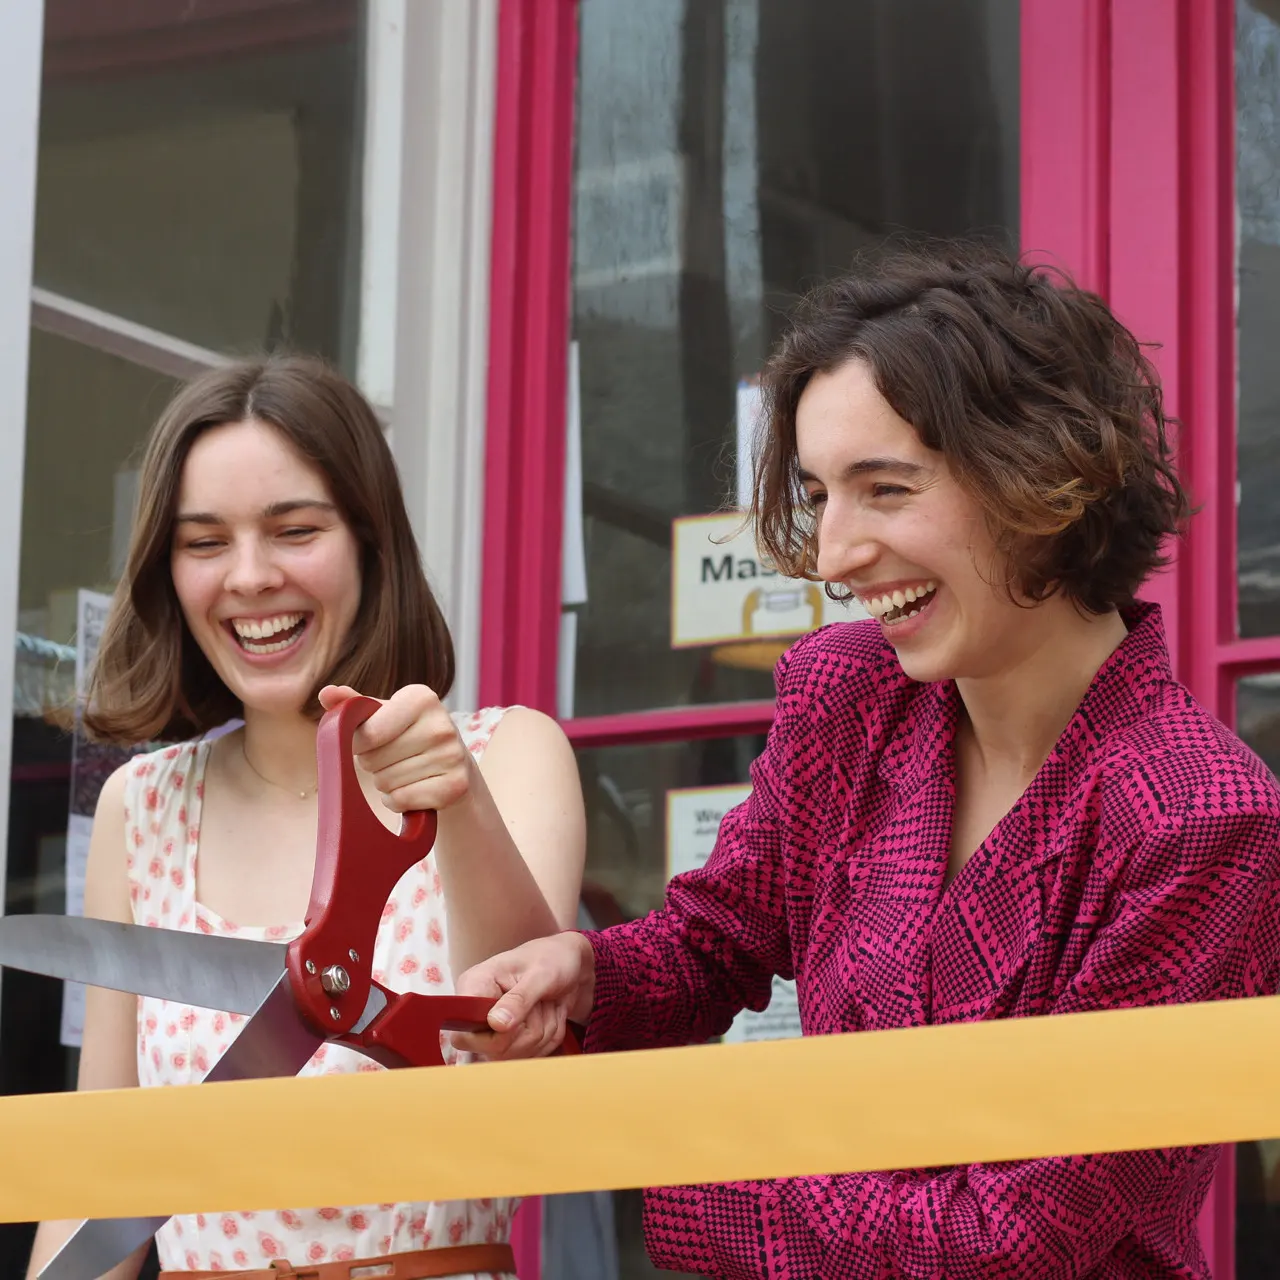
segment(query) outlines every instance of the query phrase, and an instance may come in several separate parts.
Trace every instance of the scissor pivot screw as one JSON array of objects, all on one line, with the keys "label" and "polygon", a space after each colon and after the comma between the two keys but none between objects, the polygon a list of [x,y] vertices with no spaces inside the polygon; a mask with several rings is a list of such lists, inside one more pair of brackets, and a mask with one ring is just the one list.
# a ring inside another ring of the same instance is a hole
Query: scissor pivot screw
[{"label": "scissor pivot screw", "polygon": [[316,964],[311,960],[307,960],[305,963],[305,967],[308,973],[314,975],[316,972]]},{"label": "scissor pivot screw", "polygon": [[350,986],[350,979],[346,970],[338,965],[331,965],[325,969],[321,975],[321,984],[326,993],[333,995],[340,995],[348,991]]}]

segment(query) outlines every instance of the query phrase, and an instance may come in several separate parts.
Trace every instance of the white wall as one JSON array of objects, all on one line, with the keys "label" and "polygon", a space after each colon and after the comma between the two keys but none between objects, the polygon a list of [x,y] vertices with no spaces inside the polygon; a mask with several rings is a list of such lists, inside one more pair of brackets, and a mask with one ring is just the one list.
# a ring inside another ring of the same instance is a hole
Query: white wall
[{"label": "white wall", "polygon": [[459,670],[450,704],[459,710],[476,706],[478,681],[484,446],[489,311],[488,307],[497,14],[497,0],[436,0],[405,5],[403,123],[392,441],[414,526],[430,578],[453,632]]}]

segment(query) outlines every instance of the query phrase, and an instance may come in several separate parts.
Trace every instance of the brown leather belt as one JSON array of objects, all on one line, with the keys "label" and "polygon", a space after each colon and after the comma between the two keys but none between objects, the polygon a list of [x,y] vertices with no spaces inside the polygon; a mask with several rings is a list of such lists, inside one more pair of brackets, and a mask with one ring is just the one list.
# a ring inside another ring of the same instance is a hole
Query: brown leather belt
[{"label": "brown leather belt", "polygon": [[285,1261],[274,1262],[266,1269],[232,1271],[163,1271],[160,1280],[279,1280],[283,1277],[295,1277],[299,1280],[435,1280],[439,1278],[475,1274],[515,1274],[515,1259],[510,1245],[477,1244],[402,1253],[373,1258],[295,1266]]}]

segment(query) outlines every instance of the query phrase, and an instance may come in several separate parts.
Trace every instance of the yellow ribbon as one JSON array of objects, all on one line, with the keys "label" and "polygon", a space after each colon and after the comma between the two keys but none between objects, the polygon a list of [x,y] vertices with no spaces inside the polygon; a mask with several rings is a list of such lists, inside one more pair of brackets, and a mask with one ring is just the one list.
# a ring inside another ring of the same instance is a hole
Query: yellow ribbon
[{"label": "yellow ribbon", "polygon": [[165,1213],[469,1198],[954,1164],[1243,1140],[1280,1135],[1280,997],[1176,1007],[1106,1012],[728,1046],[708,1046],[500,1064],[176,1088],[12,1097],[0,1100],[0,1145],[10,1166],[0,1191],[0,1221],[154,1215]]}]

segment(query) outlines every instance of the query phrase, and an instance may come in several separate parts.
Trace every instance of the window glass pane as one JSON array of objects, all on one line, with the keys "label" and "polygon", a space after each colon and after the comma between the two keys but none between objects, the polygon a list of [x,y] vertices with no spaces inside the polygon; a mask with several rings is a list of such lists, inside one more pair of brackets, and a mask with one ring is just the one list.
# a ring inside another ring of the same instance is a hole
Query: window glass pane
[{"label": "window glass pane", "polygon": [[[604,926],[637,917],[661,905],[670,859],[688,862],[692,850],[709,851],[721,811],[747,791],[749,763],[763,750],[763,735],[651,745],[580,750],[578,758],[588,816],[588,859],[582,900],[593,924]],[[563,1274],[613,1276],[620,1280],[673,1275],[652,1269],[644,1252],[640,1191],[625,1191],[602,1197],[550,1197],[545,1206],[544,1274],[548,1279]],[[586,1260],[580,1252],[587,1242],[598,1242],[608,1256]]]},{"label": "window glass pane", "polygon": [[1274,0],[1237,0],[1236,87],[1238,274],[1238,455],[1239,633],[1245,637],[1280,633],[1280,369],[1273,355],[1280,332],[1280,5]]},{"label": "window glass pane", "polygon": [[784,645],[760,645],[744,656],[719,647],[671,648],[671,521],[676,517],[719,510],[734,493],[735,415],[739,382],[754,377],[779,330],[785,307],[803,288],[847,266],[854,252],[900,230],[941,234],[980,230],[1015,237],[1018,218],[1018,0],[697,0],[582,0],[577,129],[573,302],[579,373],[587,599],[576,610],[576,674],[561,677],[573,686],[572,714],[582,715],[772,696],[771,660]]},{"label": "window glass pane", "polygon": [[211,350],[252,350],[283,341],[350,363],[359,241],[360,3],[338,6],[318,0],[213,0],[195,5],[103,5],[84,0],[49,5],[38,165],[35,284]]},{"label": "window glass pane", "polygon": [[33,330],[31,337],[19,600],[19,630],[66,646],[74,642],[76,625],[74,594],[78,588],[112,591],[127,545],[138,456],[150,426],[176,387],[173,379],[66,339]]},{"label": "window glass pane", "polygon": [[[97,768],[80,756],[78,776],[97,780],[92,796],[72,796],[73,739],[68,731],[74,688],[78,590],[111,591],[125,550],[139,449],[151,422],[175,387],[172,379],[64,338],[31,332],[21,545],[11,782],[4,913],[59,912],[66,910],[70,814],[75,808],[85,829],[102,780],[126,755],[117,748],[97,748]],[[45,1092],[74,1085],[77,1052],[63,1041],[63,983],[9,969],[0,988],[0,1093]],[[24,1274],[32,1229],[12,1224],[0,1229],[0,1275]]]},{"label": "window glass pane", "polygon": [[658,745],[650,744],[579,750],[578,760],[588,815],[588,852],[584,899],[603,925],[639,917],[660,906],[667,878],[667,794],[676,790],[748,785],[748,768],[765,744],[763,735],[731,738],[714,738]]},{"label": "window glass pane", "polygon": [[[1236,1148],[1237,1196],[1236,1236],[1237,1280],[1268,1280],[1280,1273],[1280,1139],[1240,1143]],[[1280,672],[1242,679],[1237,685],[1237,730],[1246,743],[1261,756],[1274,773],[1280,773]]]},{"label": "window glass pane", "polygon": [[[140,445],[176,384],[152,368],[171,368],[174,350],[200,363],[200,351],[235,354],[286,344],[320,352],[353,372],[358,327],[364,3],[326,0],[203,0],[198,4],[103,4],[88,0],[48,0],[46,13],[37,188],[35,276],[38,330],[31,334],[5,910],[58,912],[67,908],[75,850],[82,850],[98,786],[121,754],[74,745],[68,729],[74,685],[78,593],[112,591],[127,543]],[[0,1092],[51,1091],[75,1082],[74,1023],[65,1022],[62,983],[9,971],[1,989]],[[0,1227],[0,1276],[24,1274],[32,1229],[17,1224]],[[121,346],[121,320],[146,329]]]}]

